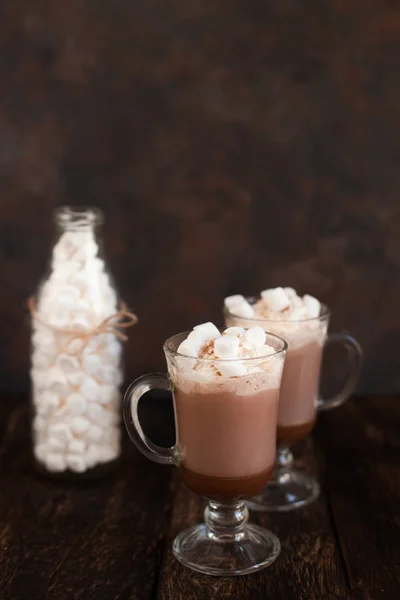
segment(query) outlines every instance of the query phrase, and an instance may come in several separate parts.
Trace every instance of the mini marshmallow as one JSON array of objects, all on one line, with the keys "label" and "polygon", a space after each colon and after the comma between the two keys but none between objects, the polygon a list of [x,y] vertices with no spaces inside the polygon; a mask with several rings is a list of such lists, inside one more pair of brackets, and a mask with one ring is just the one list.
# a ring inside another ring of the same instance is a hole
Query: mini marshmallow
[{"label": "mini marshmallow", "polygon": [[297,294],[293,287],[284,287],[283,289],[286,295],[290,301],[291,301],[297,297]]},{"label": "mini marshmallow", "polygon": [[45,463],[48,470],[54,472],[61,472],[66,470],[66,463],[63,454],[52,452],[48,452],[45,458]]},{"label": "mini marshmallow", "polygon": [[105,427],[110,421],[110,414],[100,405],[96,403],[89,403],[87,409],[87,414],[93,423],[100,425],[101,427]]},{"label": "mini marshmallow", "polygon": [[83,397],[89,402],[93,402],[97,400],[101,394],[100,388],[99,384],[90,377],[85,376],[84,380],[80,387],[80,392]]},{"label": "mini marshmallow", "polygon": [[74,356],[67,354],[60,354],[56,360],[56,365],[65,376],[70,373],[74,373],[80,370],[80,366],[78,358]]},{"label": "mini marshmallow", "polygon": [[87,316],[83,315],[77,315],[71,320],[70,327],[75,331],[79,331],[86,332],[91,330],[92,329],[92,325],[89,318]]},{"label": "mini marshmallow", "polygon": [[263,328],[259,326],[255,326],[245,331],[244,336],[245,340],[256,347],[260,347],[264,345],[266,340],[266,334]]},{"label": "mini marshmallow", "polygon": [[62,441],[56,437],[52,436],[48,438],[47,443],[49,450],[57,452],[60,452],[64,450],[66,446],[66,444]]},{"label": "mini marshmallow", "polygon": [[268,289],[261,292],[261,296],[271,310],[276,311],[282,311],[290,307],[290,302],[288,297],[282,287],[278,287],[273,289]]},{"label": "mini marshmallow", "polygon": [[198,336],[196,332],[191,332],[187,338],[180,344],[177,350],[180,354],[191,357],[197,357],[201,349],[204,344],[204,340],[199,336]]},{"label": "mini marshmallow", "polygon": [[70,427],[65,423],[57,423],[48,427],[49,438],[52,436],[58,440],[64,447],[72,440],[72,435]]},{"label": "mini marshmallow", "polygon": [[46,388],[47,388],[49,380],[48,376],[48,372],[38,369],[32,368],[30,372],[32,383],[33,383],[36,390],[42,390]]},{"label": "mini marshmallow", "polygon": [[56,393],[49,391],[45,391],[35,395],[34,399],[37,406],[38,414],[43,415],[54,412],[56,408],[60,405],[60,399]]},{"label": "mini marshmallow", "polygon": [[71,421],[71,429],[76,435],[80,435],[86,431],[90,425],[90,421],[85,417],[81,416],[75,416]]},{"label": "mini marshmallow", "polygon": [[44,432],[46,428],[46,420],[41,416],[36,416],[34,419],[33,425],[34,429],[35,432],[40,433]]},{"label": "mini marshmallow", "polygon": [[258,349],[258,356],[261,357],[270,355],[275,353],[276,351],[274,347],[267,344],[264,344],[263,346]]},{"label": "mini marshmallow", "polygon": [[32,358],[32,364],[35,369],[40,369],[44,370],[49,368],[50,364],[49,357],[47,356],[43,353],[37,350],[33,353]]},{"label": "mini marshmallow", "polygon": [[99,391],[98,400],[101,404],[106,405],[114,403],[120,398],[120,393],[116,390],[114,385],[102,384],[104,385],[99,386]]},{"label": "mini marshmallow", "polygon": [[233,335],[224,335],[214,341],[214,354],[219,358],[233,358],[238,356],[240,342],[238,337]]},{"label": "mini marshmallow", "polygon": [[226,362],[221,361],[216,363],[216,367],[220,374],[225,377],[239,377],[245,375],[247,371],[245,365],[240,363],[236,361]]},{"label": "mini marshmallow", "polygon": [[81,394],[75,393],[69,395],[67,399],[65,404],[67,409],[70,414],[75,415],[79,415],[84,413],[88,404]]},{"label": "mini marshmallow", "polygon": [[226,307],[230,310],[234,308],[237,305],[239,305],[246,301],[246,300],[243,295],[237,294],[238,295],[233,295],[225,298],[224,303]]},{"label": "mini marshmallow", "polygon": [[69,343],[67,347],[67,352],[70,354],[76,354],[82,350],[84,342],[81,338],[76,337],[72,339]]},{"label": "mini marshmallow", "polygon": [[82,385],[85,379],[86,375],[82,371],[78,371],[76,372],[70,373],[67,375],[67,379],[70,384],[74,386],[78,386]]},{"label": "mini marshmallow", "polygon": [[69,469],[77,473],[81,473],[85,472],[87,467],[86,464],[84,457],[76,454],[67,454],[66,459],[66,464]]},{"label": "mini marshmallow", "polygon": [[102,438],[104,433],[104,429],[98,425],[96,424],[92,424],[85,433],[85,438],[88,442],[93,443],[99,442],[101,438]]},{"label": "mini marshmallow", "polygon": [[118,379],[119,371],[115,366],[108,364],[100,367],[98,371],[98,377],[101,382],[108,384],[116,383]]},{"label": "mini marshmallow", "polygon": [[85,452],[86,446],[85,442],[80,439],[74,438],[69,442],[68,447],[68,453],[78,454],[82,454]]},{"label": "mini marshmallow", "polygon": [[61,369],[57,367],[52,367],[48,372],[48,385],[53,388],[56,386],[58,386],[62,388],[66,386],[67,386],[67,381],[65,376]]},{"label": "mini marshmallow", "polygon": [[230,311],[233,315],[245,318],[250,318],[254,317],[255,313],[255,312],[252,306],[245,300],[241,303],[236,305],[231,309],[229,309]]},{"label": "mini marshmallow", "polygon": [[94,444],[89,445],[85,454],[85,459],[87,464],[90,468],[101,461],[101,455],[102,457],[101,449],[101,445],[92,443]]},{"label": "mini marshmallow", "polygon": [[223,331],[223,335],[231,334],[234,335],[244,335],[245,331],[245,328],[243,327],[233,326],[235,327],[231,327],[227,328]]},{"label": "mini marshmallow", "polygon": [[34,454],[36,458],[39,462],[45,462],[48,453],[48,449],[46,444],[42,443],[38,444],[34,447]]},{"label": "mini marshmallow", "polygon": [[98,374],[102,366],[101,360],[97,354],[85,354],[83,358],[83,367],[86,374],[91,377],[96,377]]},{"label": "mini marshmallow", "polygon": [[206,342],[213,340],[217,338],[221,335],[218,329],[214,324],[210,322],[205,323],[201,324],[194,327],[193,330],[199,336]]},{"label": "mini marshmallow", "polygon": [[303,296],[303,301],[308,314],[309,318],[315,318],[319,317],[320,313],[321,304],[320,303],[316,298],[310,295],[307,294]]}]

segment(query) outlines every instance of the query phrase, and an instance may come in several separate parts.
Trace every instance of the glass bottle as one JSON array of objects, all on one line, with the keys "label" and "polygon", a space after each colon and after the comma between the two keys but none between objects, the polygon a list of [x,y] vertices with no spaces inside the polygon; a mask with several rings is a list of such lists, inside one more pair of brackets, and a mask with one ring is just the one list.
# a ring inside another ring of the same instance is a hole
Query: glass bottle
[{"label": "glass bottle", "polygon": [[41,471],[65,478],[93,478],[108,473],[116,466],[121,453],[120,436],[120,387],[123,377],[121,362],[121,334],[116,323],[119,311],[117,296],[100,249],[101,245],[99,232],[103,223],[103,214],[96,208],[81,208],[61,207],[55,212],[56,242],[52,250],[50,273],[40,286],[35,302],[31,301],[32,325],[32,355],[31,359],[33,451],[36,463]]}]

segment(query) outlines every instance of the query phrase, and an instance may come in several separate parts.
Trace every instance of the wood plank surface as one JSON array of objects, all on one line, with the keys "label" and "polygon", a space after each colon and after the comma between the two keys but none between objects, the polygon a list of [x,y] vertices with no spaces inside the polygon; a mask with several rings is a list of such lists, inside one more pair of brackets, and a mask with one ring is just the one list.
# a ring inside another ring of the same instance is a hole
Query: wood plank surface
[{"label": "wood plank surface", "polygon": [[322,481],[329,503],[346,569],[346,573],[354,600],[397,600],[400,596],[400,398],[380,397],[376,398],[352,400],[340,409],[322,415],[315,435],[324,455],[325,465]]},{"label": "wood plank surface", "polygon": [[[0,407],[0,600],[114,600],[211,600],[215,599],[256,600],[398,600],[400,587],[400,472],[400,398],[355,399],[342,408],[321,416],[313,437],[297,449],[297,464],[318,476],[323,490],[319,500],[307,508],[286,514],[252,514],[252,520],[267,527],[279,536],[282,544],[282,554],[271,567],[251,576],[232,578],[216,578],[195,573],[181,566],[171,555],[171,542],[176,534],[202,519],[204,502],[180,484],[178,472],[153,464],[142,457],[127,443],[121,469],[110,479],[78,486],[51,482],[37,475],[30,459],[29,417],[26,402],[15,403],[4,397]],[[141,411],[145,428],[158,443],[170,444],[173,437],[170,401],[166,395],[156,395],[146,399]]]},{"label": "wood plank surface", "polygon": [[108,600],[115,599],[146,600],[152,598],[155,591],[162,552],[166,519],[169,511],[168,497],[171,469],[158,466],[145,459],[129,445],[122,467],[113,477],[97,482],[75,485],[55,483],[38,476],[34,471],[30,456],[30,438],[27,406],[20,406],[10,416],[0,471],[0,600],[67,600]]}]

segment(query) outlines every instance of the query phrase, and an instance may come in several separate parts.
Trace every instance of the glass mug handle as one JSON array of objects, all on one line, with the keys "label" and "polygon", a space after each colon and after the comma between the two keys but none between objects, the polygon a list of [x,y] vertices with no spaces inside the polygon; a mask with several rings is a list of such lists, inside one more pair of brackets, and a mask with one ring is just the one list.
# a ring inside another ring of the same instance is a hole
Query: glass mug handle
[{"label": "glass mug handle", "polygon": [[141,397],[148,391],[155,389],[171,391],[171,385],[167,374],[150,374],[139,377],[128,388],[123,400],[123,415],[125,424],[129,435],[132,441],[140,452],[149,459],[157,463],[169,465],[176,465],[174,452],[174,448],[169,448],[161,447],[153,443],[146,435],[143,430],[139,421],[138,412],[138,407]]},{"label": "glass mug handle", "polygon": [[347,379],[342,388],[337,394],[330,398],[325,399],[320,398],[318,402],[318,411],[330,410],[343,404],[355,389],[357,384],[362,365],[362,358],[363,356],[361,347],[355,338],[348,334],[344,333],[335,333],[329,335],[325,343],[324,348],[325,348],[329,345],[337,343],[343,345],[346,349],[349,362],[349,373]]}]

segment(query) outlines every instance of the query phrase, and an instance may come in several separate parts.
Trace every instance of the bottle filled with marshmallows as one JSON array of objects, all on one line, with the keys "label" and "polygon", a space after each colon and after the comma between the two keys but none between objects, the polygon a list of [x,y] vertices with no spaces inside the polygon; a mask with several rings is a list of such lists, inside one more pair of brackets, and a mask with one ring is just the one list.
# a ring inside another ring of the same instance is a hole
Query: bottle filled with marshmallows
[{"label": "bottle filled with marshmallows", "polygon": [[120,387],[123,377],[121,361],[122,341],[126,338],[123,329],[134,324],[137,318],[119,305],[117,296],[99,247],[99,233],[104,217],[99,209],[61,207],[55,214],[57,237],[52,252],[50,272],[46,280],[41,284],[36,298],[29,301],[32,318],[32,344],[31,371],[33,406],[33,447],[36,463],[42,471],[67,477],[92,478],[110,472],[120,458]]}]

